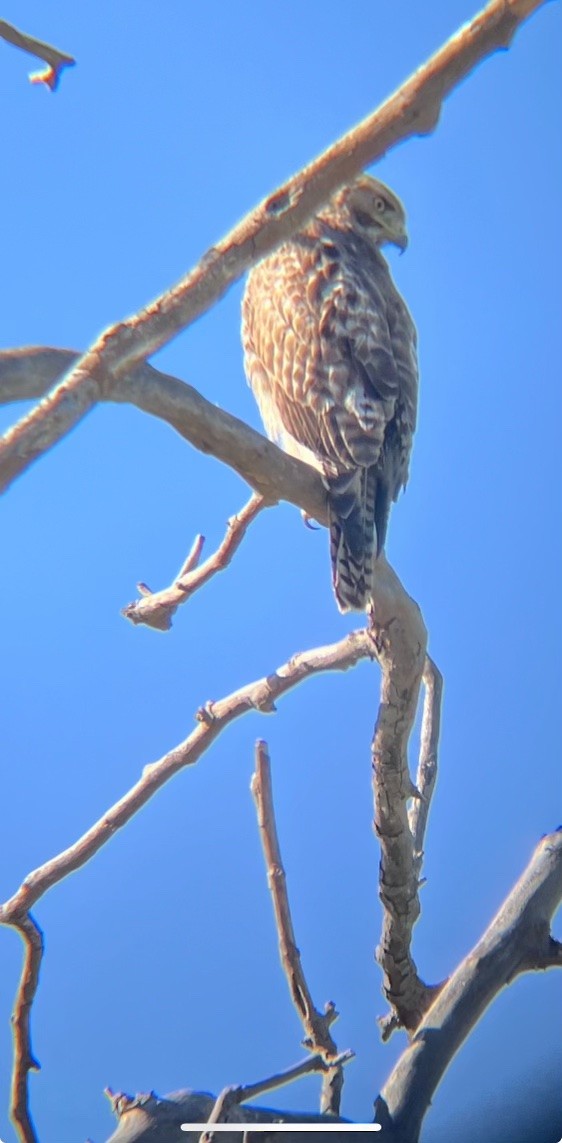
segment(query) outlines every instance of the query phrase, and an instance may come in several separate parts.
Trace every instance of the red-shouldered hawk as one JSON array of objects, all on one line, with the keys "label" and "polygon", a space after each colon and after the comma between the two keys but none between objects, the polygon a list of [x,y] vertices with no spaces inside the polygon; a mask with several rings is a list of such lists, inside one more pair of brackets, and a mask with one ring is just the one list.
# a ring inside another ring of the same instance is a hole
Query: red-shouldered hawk
[{"label": "red-shouldered hawk", "polygon": [[406,483],[416,415],[418,380],[416,330],[408,310],[395,286],[379,247],[390,242],[405,250],[407,243],[405,212],[400,200],[382,183],[366,175],[338,192],[306,227],[251,270],[244,295],[242,331],[246,371],[268,435],[290,453],[320,469],[328,490],[332,573],[335,596],[341,611],[366,609],[371,599],[375,559],[383,549],[391,504]]}]

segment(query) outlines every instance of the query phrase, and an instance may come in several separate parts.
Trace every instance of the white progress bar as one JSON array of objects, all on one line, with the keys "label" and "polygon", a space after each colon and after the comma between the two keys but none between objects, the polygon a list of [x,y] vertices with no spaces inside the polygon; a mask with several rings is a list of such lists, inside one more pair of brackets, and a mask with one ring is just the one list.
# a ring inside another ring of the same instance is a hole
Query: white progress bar
[{"label": "white progress bar", "polygon": [[293,1131],[312,1132],[350,1132],[369,1131],[378,1132],[382,1131],[382,1125],[374,1123],[365,1124],[349,1123],[315,1123],[269,1122],[267,1123],[187,1123],[181,1124],[180,1129],[185,1132],[229,1132],[236,1131],[253,1133],[258,1132],[288,1132]]}]

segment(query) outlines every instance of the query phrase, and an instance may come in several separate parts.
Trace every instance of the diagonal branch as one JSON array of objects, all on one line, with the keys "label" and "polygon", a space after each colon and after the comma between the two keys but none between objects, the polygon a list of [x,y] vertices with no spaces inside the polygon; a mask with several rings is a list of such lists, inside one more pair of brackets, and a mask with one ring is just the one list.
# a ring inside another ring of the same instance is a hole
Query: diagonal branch
[{"label": "diagonal branch", "polygon": [[[102,399],[131,404],[165,421],[196,448],[228,464],[260,495],[270,504],[285,500],[300,507],[321,523],[327,523],[326,492],[319,475],[312,467],[290,456],[242,421],[212,404],[186,383],[143,363],[119,379],[111,391],[104,394]],[[80,356],[69,350],[40,347],[27,347],[22,349],[0,350],[0,405],[44,395],[52,385]]]},{"label": "diagonal branch", "polygon": [[187,766],[194,765],[230,723],[250,710],[268,713],[276,710],[275,701],[308,677],[328,670],[346,670],[364,658],[375,658],[375,650],[369,630],[359,630],[351,633],[339,642],[296,654],[275,672],[243,687],[222,699],[207,703],[195,713],[198,724],[186,740],[173,749],[160,760],[145,767],[141,779],[70,847],[29,874],[15,894],[0,909],[0,923],[12,924],[24,916],[44,893],[63,878],[83,865],[154,796],[165,783]]},{"label": "diagonal branch", "polygon": [[122,610],[122,614],[136,625],[143,624],[165,632],[172,627],[172,617],[180,604],[184,603],[216,574],[227,567],[241,543],[249,526],[266,505],[263,498],[254,494],[240,512],[229,519],[225,536],[218,548],[202,565],[198,565],[204,542],[204,536],[198,535],[187,558],[171,586],[153,594],[145,585],[138,585],[141,592],[141,598],[129,604]]},{"label": "diagonal branch", "polygon": [[276,826],[269,755],[267,745],[263,740],[257,740],[255,754],[255,772],[252,778],[251,789],[255,802],[270,891],[272,896],[281,962],[292,998],[305,1032],[304,1046],[325,1060],[326,1068],[323,1078],[320,1112],[339,1116],[343,1078],[342,1062],[336,1062],[338,1051],[329,1029],[339,1015],[333,1002],[328,1003],[323,1014],[316,1009],[302,966],[300,952],[296,942],[290,909],[285,873]]},{"label": "diagonal branch", "polygon": [[45,83],[52,91],[56,91],[62,70],[66,67],[73,66],[76,62],[74,58],[51,45],[22,32],[6,21],[0,19],[0,37],[18,48],[43,60],[48,64],[47,68],[41,71],[30,74],[30,83]]},{"label": "diagonal branch", "polygon": [[499,991],[522,972],[554,966],[562,967],[562,945],[551,938],[550,927],[551,918],[562,901],[562,829],[541,839],[527,867],[481,939],[445,984],[417,1030],[413,1041],[400,1058],[377,1100],[376,1113],[387,1143],[417,1143],[422,1122],[438,1084],[456,1052]]},{"label": "diagonal branch", "polygon": [[[259,1109],[249,1106],[241,1107],[242,1103],[276,1087],[281,1083],[286,1083],[310,1073],[334,1071],[334,1067],[328,1068],[321,1056],[313,1056],[299,1065],[281,1074],[252,1085],[228,1086],[220,1092],[211,1108],[205,1127],[199,1137],[199,1143],[210,1143],[217,1138],[212,1126],[227,1123],[246,1123],[255,1127],[259,1121],[272,1122],[315,1123],[320,1124],[328,1122],[332,1125],[336,1122],[341,1122],[338,1112],[324,1116],[322,1112],[317,1116],[295,1114]],[[337,1065],[340,1069],[352,1057],[354,1053],[345,1053],[337,1057]],[[191,1121],[192,1130],[197,1129],[199,1125]],[[250,1129],[244,1135],[244,1139],[252,1133]],[[289,1138],[294,1137],[293,1132],[288,1132]],[[189,1121],[182,1126],[185,1131]]]},{"label": "diagonal branch", "polygon": [[178,284],[160,296],[139,313],[107,329],[48,396],[5,435],[0,445],[0,489],[5,489],[14,478],[64,436],[93,408],[117,377],[154,353],[214,304],[248,268],[301,228],[334,192],[403,139],[431,132],[437,123],[444,97],[485,58],[499,48],[508,46],[518,25],[546,0],[493,0],[470,22],[465,25],[385,103],[260,204],[224,238],[220,240]]}]

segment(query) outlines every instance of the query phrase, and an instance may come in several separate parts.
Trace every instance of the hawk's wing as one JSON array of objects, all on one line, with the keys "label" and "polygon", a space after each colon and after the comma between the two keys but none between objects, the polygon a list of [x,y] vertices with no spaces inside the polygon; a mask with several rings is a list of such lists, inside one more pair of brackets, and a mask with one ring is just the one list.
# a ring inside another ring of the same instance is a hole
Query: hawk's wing
[{"label": "hawk's wing", "polygon": [[327,472],[339,472],[357,467],[390,466],[391,497],[395,497],[407,475],[407,462],[415,420],[416,371],[415,354],[415,331],[407,310],[394,287],[385,261],[352,235],[338,235],[337,240],[325,239],[313,243],[304,236],[284,246],[250,273],[243,305],[243,332],[248,376],[269,433],[294,452],[287,435],[310,453]]},{"label": "hawk's wing", "polygon": [[243,336],[247,374],[269,435],[290,452],[317,466],[326,478],[330,516],[330,536],[334,589],[340,609],[365,608],[371,595],[375,554],[383,549],[391,502],[406,482],[416,411],[417,383],[416,334],[410,315],[395,287],[384,258],[351,231],[314,230],[319,221],[258,265],[250,274],[243,303]]}]

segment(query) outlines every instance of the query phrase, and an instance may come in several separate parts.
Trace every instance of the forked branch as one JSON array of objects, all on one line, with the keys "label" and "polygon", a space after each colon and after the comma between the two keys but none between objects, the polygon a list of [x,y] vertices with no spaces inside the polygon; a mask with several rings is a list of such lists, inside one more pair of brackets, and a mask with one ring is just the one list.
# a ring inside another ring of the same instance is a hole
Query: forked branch
[{"label": "forked branch", "polygon": [[83,835],[71,846],[29,874],[14,895],[0,909],[0,923],[13,926],[22,934],[25,945],[25,956],[14,1012],[14,1064],[11,1113],[23,1143],[37,1143],[28,1105],[28,1073],[38,1065],[31,1051],[29,1023],[31,1007],[37,986],[42,954],[41,934],[29,911],[46,892],[70,873],[84,865],[165,783],[183,768],[195,764],[229,723],[251,710],[270,712],[275,710],[275,701],[305,679],[324,670],[343,670],[353,666],[361,659],[374,657],[375,651],[369,630],[362,630],[350,634],[340,642],[296,655],[272,674],[246,686],[221,700],[208,703],[197,712],[197,726],[187,739],[157,762],[146,767],[140,780]]},{"label": "forked branch", "polygon": [[205,537],[197,535],[190,552],[171,586],[154,593],[144,585],[138,584],[142,597],[123,608],[122,614],[136,625],[143,624],[162,631],[169,630],[172,625],[172,617],[180,604],[184,603],[216,574],[227,567],[241,543],[249,526],[266,505],[264,498],[254,494],[240,512],[229,519],[225,536],[218,548],[203,564],[199,565]]},{"label": "forked branch", "polygon": [[[285,874],[275,820],[270,762],[267,744],[262,740],[257,741],[255,755],[255,771],[252,779],[251,790],[255,801],[269,887],[272,897],[279,947],[280,958],[292,999],[302,1023],[305,1034],[304,1046],[322,1058],[326,1066],[323,1078],[320,1112],[339,1116],[343,1079],[343,1069],[336,1045],[329,1029],[339,1015],[333,1002],[327,1003],[322,1014],[315,1007],[302,965],[293,927]],[[354,1053],[346,1053],[347,1059]]]}]

